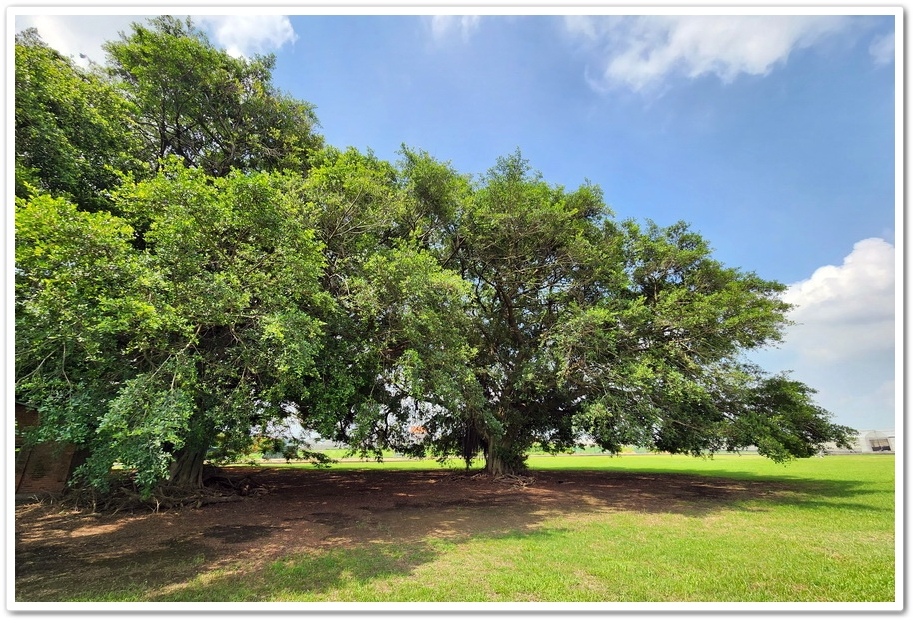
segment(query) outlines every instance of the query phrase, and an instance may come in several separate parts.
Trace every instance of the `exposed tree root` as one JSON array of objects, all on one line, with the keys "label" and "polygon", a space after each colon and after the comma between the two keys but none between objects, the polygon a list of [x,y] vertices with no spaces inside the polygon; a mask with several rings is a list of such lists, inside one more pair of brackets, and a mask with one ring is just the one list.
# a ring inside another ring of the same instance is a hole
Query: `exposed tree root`
[{"label": "exposed tree root", "polygon": [[516,487],[527,487],[535,481],[535,477],[513,474],[491,475],[484,471],[480,471],[469,475],[467,474],[457,474],[449,476],[449,480],[484,480]]},{"label": "exposed tree root", "polygon": [[251,476],[233,479],[214,471],[204,478],[204,488],[181,487],[172,485],[160,485],[147,497],[142,496],[134,482],[128,478],[124,478],[113,484],[111,490],[103,495],[92,489],[73,489],[51,502],[72,507],[75,510],[115,514],[123,512],[148,511],[157,512],[164,510],[187,508],[199,508],[206,505],[241,501],[247,497],[269,494],[268,487],[259,483]]},{"label": "exposed tree root", "polygon": [[493,481],[496,482],[505,483],[515,487],[526,487],[533,483],[535,479],[529,476],[516,475],[512,474],[505,474],[493,477]]}]

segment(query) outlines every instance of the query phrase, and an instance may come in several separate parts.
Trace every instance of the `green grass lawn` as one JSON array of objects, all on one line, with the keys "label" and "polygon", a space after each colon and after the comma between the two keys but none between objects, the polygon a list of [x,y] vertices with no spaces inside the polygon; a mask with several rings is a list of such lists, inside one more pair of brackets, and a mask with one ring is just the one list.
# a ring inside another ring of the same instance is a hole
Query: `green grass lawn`
[{"label": "green grass lawn", "polygon": [[[708,460],[668,455],[531,457],[531,470],[607,469],[637,473],[690,474],[779,485],[781,495],[731,503],[708,513],[652,512],[573,510],[545,518],[535,529],[461,539],[431,538],[407,544],[368,543],[319,556],[304,555],[278,560],[244,582],[236,582],[231,572],[210,573],[169,595],[168,599],[231,601],[424,601],[688,602],[893,602],[895,597],[894,456],[833,456],[776,464],[760,457],[727,455]],[[438,465],[430,460],[336,465],[333,469],[429,469]]]},{"label": "green grass lawn", "polygon": [[[582,505],[532,513],[523,524],[504,524],[504,529],[471,531],[453,537],[430,531],[411,541],[397,535],[269,560],[265,563],[207,569],[202,560],[185,560],[182,577],[191,579],[166,586],[121,586],[114,592],[87,588],[72,599],[87,601],[258,602],[585,602],[597,603],[726,602],[895,602],[895,464],[893,455],[853,455],[806,459],[780,465],[755,455],[724,455],[709,459],[658,455],[574,456],[532,456],[528,463],[535,478],[551,479],[551,470],[603,470],[643,477],[709,479],[755,490],[756,495],[734,496],[707,503],[671,495],[671,506],[632,509]],[[443,466],[428,459],[334,463],[330,470],[437,469]],[[499,518],[500,508],[461,509],[475,515],[478,526]],[[288,469],[314,468],[290,463]]]}]

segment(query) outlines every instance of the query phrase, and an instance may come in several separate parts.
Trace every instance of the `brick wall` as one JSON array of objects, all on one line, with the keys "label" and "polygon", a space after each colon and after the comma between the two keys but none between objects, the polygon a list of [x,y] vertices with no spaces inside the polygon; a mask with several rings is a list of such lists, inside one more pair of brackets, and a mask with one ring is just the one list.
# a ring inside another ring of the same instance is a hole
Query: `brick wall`
[{"label": "brick wall", "polygon": [[[84,458],[83,453],[76,451],[75,445],[48,442],[31,446],[17,433],[15,445],[17,449],[15,471],[16,486],[15,490],[16,494],[43,493],[61,493],[74,470]],[[37,424],[39,416],[37,412],[17,403],[15,413],[18,433]]]}]

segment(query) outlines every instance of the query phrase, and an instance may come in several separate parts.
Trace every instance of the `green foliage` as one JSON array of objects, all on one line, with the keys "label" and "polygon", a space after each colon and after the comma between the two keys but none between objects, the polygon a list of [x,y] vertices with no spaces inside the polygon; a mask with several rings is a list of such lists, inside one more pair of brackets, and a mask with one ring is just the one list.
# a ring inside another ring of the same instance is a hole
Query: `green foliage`
[{"label": "green foliage", "polygon": [[131,467],[145,494],[161,481],[199,485],[206,454],[227,458],[247,453],[256,431],[293,416],[303,428],[346,444],[365,458],[393,450],[410,456],[462,457],[469,466],[482,450],[491,473],[521,471],[531,448],[560,453],[590,441],[613,453],[631,444],[667,452],[701,455],[753,445],[776,461],[813,455],[825,441],[843,442],[849,433],[813,402],[811,389],[784,376],[768,376],[742,360],[746,351],[778,341],[787,322],[782,285],[716,262],[708,243],[682,221],[668,227],[615,220],[597,187],[587,183],[572,191],[546,182],[517,151],[475,180],[422,151],[403,147],[397,164],[357,150],[323,146],[311,105],[288,98],[271,84],[273,57],[237,59],[214,47],[192,23],[163,15],[105,45],[111,66],[80,71],[27,30],[16,40],[16,398],[40,410],[43,424],[34,436],[77,443],[92,451],[82,476],[102,488],[113,461]]},{"label": "green foliage", "polygon": [[397,220],[397,234],[401,237],[410,236],[416,238],[423,247],[435,253],[444,264],[450,264],[448,254],[455,250],[448,246],[457,225],[457,218],[471,191],[470,177],[461,175],[448,164],[437,161],[425,152],[402,146],[400,168],[400,184],[406,198]]},{"label": "green foliage", "polygon": [[824,440],[836,440],[840,447],[850,448],[856,433],[854,429],[831,423],[827,412],[811,400],[814,390],[800,382],[787,378],[784,374],[771,377],[763,378],[749,388],[746,404],[741,416],[734,421],[730,446],[736,447],[756,445],[760,453],[778,462],[783,462],[792,458],[813,456],[819,451]]},{"label": "green foliage", "polygon": [[142,491],[149,492],[168,475],[174,452],[181,449],[186,440],[190,421],[194,415],[194,397],[185,388],[188,384],[169,383],[166,374],[144,373],[126,381],[101,418],[96,431],[95,450],[83,469],[83,474],[95,488],[105,489],[109,472],[115,461],[136,470],[136,481]]},{"label": "green foliage", "polygon": [[[409,432],[409,424],[434,426],[436,419],[463,411],[471,399],[465,394],[469,384],[467,331],[464,310],[468,293],[467,284],[455,273],[442,266],[429,246],[429,232],[416,224],[424,219],[412,199],[404,172],[370,154],[328,149],[315,157],[314,166],[299,190],[313,218],[311,222],[324,246],[326,268],[322,282],[338,305],[327,318],[320,375],[323,387],[298,406],[303,424],[341,442],[348,442],[357,453],[380,456],[386,447],[407,453],[424,452],[424,447]],[[409,229],[403,227],[408,212],[417,217]]]},{"label": "green foliage", "polygon": [[120,173],[139,170],[134,154],[139,146],[136,128],[131,121],[132,108],[97,71],[78,69],[73,63],[45,44],[33,28],[16,35],[15,46],[15,147],[16,197],[27,198],[39,192],[48,192],[58,196],[67,196],[85,210],[111,210],[109,192],[118,185]]},{"label": "green foliage", "polygon": [[520,153],[500,160],[476,188],[465,209],[459,213],[450,243],[452,263],[472,286],[472,303],[468,313],[472,322],[471,337],[475,350],[474,375],[485,402],[477,413],[468,413],[464,425],[485,449],[491,464],[514,472],[523,465],[522,452],[536,441],[551,449],[565,448],[576,441],[571,419],[577,396],[557,373],[559,362],[553,348],[558,338],[556,331],[578,309],[589,304],[603,288],[610,288],[618,276],[599,260],[617,254],[614,230],[602,224],[609,215],[597,188],[586,185],[573,192],[551,186],[532,173]]},{"label": "green foliage", "polygon": [[[365,326],[377,368],[375,372],[379,381],[372,391],[379,408],[371,407],[354,420],[361,431],[353,437],[368,451],[375,449],[379,444],[366,445],[364,441],[385,439],[384,445],[406,453],[422,451],[409,431],[408,424],[422,425],[427,431],[433,433],[468,408],[470,378],[468,364],[472,351],[468,344],[463,312],[468,290],[467,285],[457,274],[443,269],[429,253],[402,246],[377,253],[367,260],[362,277],[353,282],[352,307]],[[378,410],[385,416],[379,419]]]},{"label": "green foliage", "polygon": [[39,195],[28,201],[17,199],[15,220],[16,230],[15,319],[17,397],[38,408],[42,414],[43,437],[81,444],[88,443],[111,396],[109,389],[131,377],[130,358],[123,353],[122,331],[142,332],[154,329],[160,324],[154,308],[136,292],[136,284],[147,283],[152,275],[131,247],[133,230],[124,220],[106,213],[83,213],[66,200]]},{"label": "green foliage", "polygon": [[[284,402],[307,395],[322,332],[321,314],[333,304],[318,285],[323,263],[320,244],[305,226],[304,206],[284,193],[285,177],[236,173],[218,179],[171,162],[152,179],[123,187],[116,195],[116,206],[145,233],[132,240],[134,229],[122,218],[78,212],[64,201],[38,197],[17,212],[17,321],[22,328],[17,363],[18,390],[24,398],[34,393],[39,404],[62,397],[64,389],[90,391],[101,399],[93,416],[70,413],[66,419],[84,421],[80,427],[97,457],[89,462],[104,472],[114,458],[138,470],[138,481],[146,488],[167,475],[169,458],[180,458],[183,450],[196,457],[222,432],[224,438],[245,437],[257,422],[285,416]],[[62,366],[68,354],[73,367]]]},{"label": "green foliage", "polygon": [[105,45],[117,85],[132,104],[139,135],[143,141],[147,161],[155,167],[159,159],[172,155],[181,157],[186,165],[200,167],[211,175],[226,175],[232,167],[244,170],[307,170],[310,152],[320,147],[322,140],[314,131],[317,121],[311,105],[281,94],[270,82],[275,60],[272,56],[257,56],[250,60],[235,58],[211,45],[207,38],[188,18],[184,21],[168,16],[151,19],[149,25],[133,24],[130,33]]}]

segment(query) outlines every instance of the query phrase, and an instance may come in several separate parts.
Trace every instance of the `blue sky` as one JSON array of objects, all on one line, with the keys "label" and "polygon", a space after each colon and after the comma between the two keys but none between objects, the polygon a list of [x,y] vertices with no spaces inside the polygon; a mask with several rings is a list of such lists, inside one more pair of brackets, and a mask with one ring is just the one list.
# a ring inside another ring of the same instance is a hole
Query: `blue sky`
[{"label": "blue sky", "polygon": [[[785,297],[797,307],[783,347],[753,356],[771,371],[794,370],[793,375],[818,390],[818,400],[841,423],[861,429],[895,428],[895,347],[895,271],[900,272],[895,225],[895,23],[893,15],[681,15],[623,16],[549,15],[526,15],[521,7],[516,15],[240,15],[195,18],[215,43],[238,55],[276,53],[275,84],[291,94],[314,104],[327,142],[340,147],[353,146],[394,160],[401,143],[427,151],[465,173],[481,175],[500,157],[519,148],[547,181],[572,188],[588,180],[602,186],[606,201],[620,218],[652,219],[663,226],[684,219],[711,242],[717,260],[790,285]],[[79,52],[103,61],[99,45],[138,18],[112,15],[19,16],[15,28],[35,25],[47,42],[79,61]]]}]

